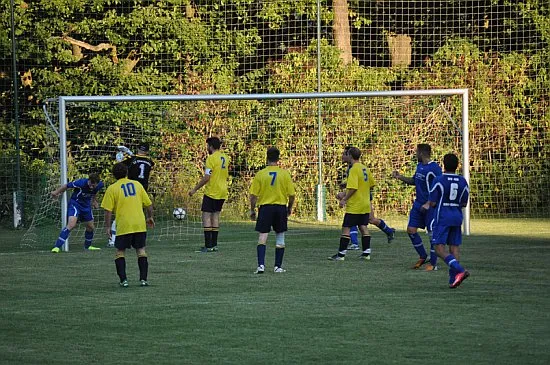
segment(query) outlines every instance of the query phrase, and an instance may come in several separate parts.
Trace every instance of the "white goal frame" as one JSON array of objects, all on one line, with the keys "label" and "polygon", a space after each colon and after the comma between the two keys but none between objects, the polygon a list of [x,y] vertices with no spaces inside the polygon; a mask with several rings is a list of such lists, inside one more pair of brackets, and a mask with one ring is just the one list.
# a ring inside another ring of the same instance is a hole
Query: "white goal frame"
[{"label": "white goal frame", "polygon": [[[110,96],[58,96],[60,156],[60,184],[66,184],[68,176],[66,134],[66,112],[68,103],[93,102],[99,103],[106,102],[124,102],[143,101],[151,102],[184,101],[188,102],[197,101],[249,100],[313,99],[321,100],[326,99],[349,98],[388,97],[415,96],[443,96],[462,95],[462,162],[463,169],[462,173],[465,179],[470,183],[469,158],[469,125],[468,102],[469,94],[468,89],[431,89],[427,90],[403,90],[381,91],[349,92],[295,93],[257,94],[221,94],[215,95],[211,94],[191,95],[132,95]],[[318,145],[318,153],[317,220],[324,221],[324,201],[322,168],[322,145]],[[65,228],[67,221],[66,213],[68,202],[67,192],[63,192],[61,207],[61,225]],[[466,236],[470,234],[470,203],[464,208],[464,217],[463,230]],[[320,112],[318,116],[319,130],[320,132],[322,123]],[[64,252],[69,250],[69,240],[63,246]],[[321,144],[320,138],[317,143]]]}]

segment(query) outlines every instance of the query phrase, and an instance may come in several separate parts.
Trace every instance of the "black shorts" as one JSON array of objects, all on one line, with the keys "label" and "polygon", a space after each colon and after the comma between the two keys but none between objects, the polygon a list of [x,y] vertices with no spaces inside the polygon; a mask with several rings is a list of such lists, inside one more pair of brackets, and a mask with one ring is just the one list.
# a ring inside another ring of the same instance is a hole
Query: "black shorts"
[{"label": "black shorts", "polygon": [[272,227],[275,232],[278,233],[284,232],[288,230],[287,225],[288,220],[287,207],[284,205],[262,205],[259,209],[255,230],[261,233],[269,233]]},{"label": "black shorts", "polygon": [[344,218],[342,225],[342,227],[366,226],[369,224],[369,219],[370,213],[360,214],[345,213]]},{"label": "black shorts", "polygon": [[144,248],[146,245],[146,238],[147,232],[136,232],[138,233],[133,233],[122,235],[117,235],[115,239],[115,247],[120,250],[128,249],[132,248],[137,249]]},{"label": "black shorts", "polygon": [[210,213],[221,212],[225,199],[214,199],[208,196],[204,195],[203,197],[201,209],[202,212],[206,212]]}]

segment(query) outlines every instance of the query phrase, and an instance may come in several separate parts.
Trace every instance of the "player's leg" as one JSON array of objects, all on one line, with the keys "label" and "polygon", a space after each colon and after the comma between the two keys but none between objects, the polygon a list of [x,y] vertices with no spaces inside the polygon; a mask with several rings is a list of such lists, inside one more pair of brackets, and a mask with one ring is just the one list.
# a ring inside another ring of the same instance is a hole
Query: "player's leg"
[{"label": "player's leg", "polygon": [[271,229],[271,224],[269,218],[270,214],[269,207],[264,206],[260,206],[258,212],[258,216],[256,222],[255,229],[259,234],[258,242],[256,247],[257,255],[257,260],[258,266],[255,274],[263,274],[265,270],[265,262],[266,246],[268,235]]},{"label": "player's leg", "polygon": [[465,279],[469,277],[470,273],[462,267],[459,261],[460,257],[460,247],[462,243],[462,235],[460,226],[454,226],[450,228],[449,239],[449,248],[450,256],[452,255],[455,260],[456,260],[453,264],[455,274],[454,283],[450,284],[450,288],[457,288]]},{"label": "player's leg", "polygon": [[347,248],[349,244],[350,240],[350,231],[352,227],[357,225],[354,218],[355,214],[345,213],[342,226],[342,232],[340,238],[339,248],[337,254],[330,257],[327,259],[334,261],[344,261],[347,252]]},{"label": "player's leg", "polygon": [[133,244],[132,245],[136,250],[138,266],[139,270],[140,278],[140,286],[148,286],[148,259],[147,254],[145,250],[146,242],[146,232],[140,232],[134,234]]},{"label": "player's leg", "polygon": [[283,259],[285,251],[285,233],[288,229],[287,224],[288,217],[287,212],[287,207],[283,205],[274,207],[275,212],[272,223],[274,230],[276,233],[276,247],[275,256],[274,273],[282,273],[286,271],[286,270],[282,268]]},{"label": "player's leg", "polygon": [[125,250],[131,247],[131,233],[126,235],[120,235],[116,237],[115,244],[116,251],[115,254],[115,263],[116,271],[120,281],[119,282],[121,287],[128,287],[128,283],[126,273]]},{"label": "player's leg", "polygon": [[100,250],[100,248],[92,245],[95,229],[94,222],[93,220],[89,220],[84,223],[86,223],[85,236],[84,249],[89,250]]},{"label": "player's leg", "polygon": [[116,223],[114,219],[111,225],[111,227],[110,234],[111,232],[111,237],[109,238],[107,246],[110,247],[114,247],[114,243],[116,238]]},{"label": "player's leg", "polygon": [[51,252],[55,253],[59,253],[62,247],[65,243],[69,236],[71,231],[76,225],[78,221],[78,212],[77,208],[73,206],[69,206],[68,211],[68,218],[67,225],[62,229],[56,242],[54,247],[52,248]]},{"label": "player's leg", "polygon": [[371,211],[369,215],[369,224],[372,224],[376,226],[382,231],[386,234],[388,243],[391,243],[395,236],[395,229],[388,226],[385,222],[385,221],[379,218],[375,217],[375,216],[372,203],[371,201]]},{"label": "player's leg", "polygon": [[416,252],[418,253],[419,257],[418,261],[413,265],[412,269],[418,269],[426,262],[427,258],[427,254],[420,236],[418,233],[418,228],[424,228],[424,215],[419,208],[413,205],[413,207],[410,212],[409,218],[409,222],[407,228],[407,233]]},{"label": "player's leg", "polygon": [[224,201],[223,199],[219,199],[214,201],[214,211],[211,215],[211,232],[212,245],[213,251],[217,251],[219,229],[220,223],[220,216]]},{"label": "player's leg", "polygon": [[[359,226],[360,231],[362,235],[362,253],[360,256],[361,259],[370,260],[371,248],[371,237],[368,228],[367,223],[364,224]],[[367,220],[368,218],[368,213],[366,218]]]},{"label": "player's leg", "polygon": [[359,231],[358,226],[352,226],[350,230],[350,244],[348,245],[348,249],[351,250],[359,250],[359,243],[358,239]]},{"label": "player's leg", "polygon": [[430,255],[429,264],[426,265],[426,271],[432,271],[437,270],[437,256],[433,242],[432,238],[433,236],[434,214],[434,209],[431,209],[425,212],[425,216],[426,222],[425,220],[426,228],[427,232],[430,239]]},{"label": "player's leg", "polygon": [[204,240],[205,244],[198,252],[208,252],[208,249],[212,247],[212,225],[211,218],[213,210],[212,199],[204,194],[201,208],[202,216],[202,220],[204,236]]}]

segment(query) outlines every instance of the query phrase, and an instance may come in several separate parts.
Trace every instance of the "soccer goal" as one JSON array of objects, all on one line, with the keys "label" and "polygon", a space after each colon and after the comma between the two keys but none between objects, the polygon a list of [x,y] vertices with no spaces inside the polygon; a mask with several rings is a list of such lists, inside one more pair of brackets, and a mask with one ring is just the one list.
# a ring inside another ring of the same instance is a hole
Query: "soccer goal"
[{"label": "soccer goal", "polygon": [[[342,149],[348,145],[355,145],[363,151],[362,159],[371,169],[377,182],[375,193],[375,209],[378,215],[407,215],[415,191],[390,178],[391,171],[395,169],[412,176],[416,164],[414,151],[418,143],[430,143],[432,147],[434,160],[441,161],[445,153],[454,152],[460,155],[462,162],[469,161],[468,130],[468,89],[463,89],[420,90],[283,94],[120,96],[63,96],[49,101],[44,107],[49,132],[50,172],[44,181],[40,206],[24,239],[25,244],[47,247],[53,245],[60,228],[66,224],[65,214],[69,195],[64,194],[61,201],[52,199],[48,193],[62,183],[86,176],[92,172],[100,173],[107,186],[114,181],[110,172],[120,145],[135,151],[141,142],[148,142],[155,165],[150,177],[149,190],[154,202],[157,226],[147,237],[151,240],[167,239],[186,241],[198,239],[202,232],[200,217],[200,193],[190,198],[187,193],[202,176],[207,155],[204,139],[213,135],[222,138],[222,149],[231,157],[230,176],[230,194],[222,213],[222,221],[245,222],[248,208],[248,190],[253,174],[265,166],[265,152],[268,146],[277,146],[281,151],[281,165],[290,170],[296,185],[297,197],[294,219],[300,222],[338,223],[342,214],[335,198],[345,167],[341,161]],[[99,209],[94,211],[96,226],[95,244],[101,246],[102,241],[107,242],[103,227],[103,212]],[[77,227],[70,237],[72,243],[83,241],[83,227]],[[187,214],[183,220],[173,217],[174,208],[184,208]],[[469,235],[469,205],[465,210],[464,232]],[[462,173],[469,181],[469,163],[462,163]]]}]

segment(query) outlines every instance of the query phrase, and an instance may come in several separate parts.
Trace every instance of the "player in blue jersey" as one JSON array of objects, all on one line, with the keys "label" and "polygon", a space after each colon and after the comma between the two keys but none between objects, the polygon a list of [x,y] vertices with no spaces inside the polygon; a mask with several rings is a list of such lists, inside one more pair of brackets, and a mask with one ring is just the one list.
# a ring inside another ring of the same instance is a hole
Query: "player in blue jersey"
[{"label": "player in blue jersey", "polygon": [[[436,177],[441,175],[442,172],[440,166],[435,162],[431,160],[431,148],[429,144],[417,144],[416,155],[418,162],[414,176],[410,177],[403,176],[396,171],[392,171],[392,177],[400,180],[409,185],[415,185],[416,191],[416,198],[411,209],[407,228],[407,232],[415,249],[419,256],[418,260],[412,268],[418,269],[427,262],[427,254],[420,236],[417,229],[426,229],[431,235],[431,224],[433,217],[433,209],[425,209],[423,206],[428,200],[430,190]],[[437,255],[433,246],[431,244],[430,253],[430,261],[426,267],[427,271],[436,270]]]},{"label": "player in blue jersey", "polygon": [[[463,220],[462,208],[467,205],[469,197],[469,189],[468,184],[464,177],[455,174],[458,166],[458,159],[456,155],[452,154],[448,154],[444,156],[444,174],[436,178],[427,203],[425,204],[425,208],[432,208],[434,211],[434,220],[432,242],[434,244],[437,255],[442,258],[449,267],[449,284],[450,288],[457,288],[470,274],[459,264],[460,252],[460,247],[462,243],[461,227]],[[446,253],[444,245],[448,245],[450,253]]]},{"label": "player in blue jersey", "polygon": [[92,246],[92,242],[94,234],[94,220],[92,208],[98,208],[98,203],[96,199],[96,194],[103,189],[104,185],[100,180],[98,174],[92,173],[89,177],[76,180],[63,185],[51,192],[51,196],[55,198],[59,197],[62,193],[71,188],[73,191],[68,203],[67,215],[68,221],[66,227],[62,229],[54,247],[51,251],[54,253],[59,253],[61,248],[65,243],[71,231],[79,221],[86,223],[85,238],[84,248],[87,250],[100,250],[100,248]]},{"label": "player in blue jersey", "polygon": [[[388,243],[391,243],[395,236],[395,229],[388,226],[385,221],[374,216],[374,212],[372,204],[372,190],[371,193],[371,211],[369,217],[369,224],[372,224],[376,226],[386,234]],[[351,146],[346,146],[342,154],[342,161],[347,164],[346,175],[344,179],[343,178],[340,186],[342,189],[346,189],[346,179],[349,174],[352,159],[349,153]],[[358,225],[350,228],[350,245],[348,246],[348,250],[359,250],[360,248],[358,238]],[[345,192],[341,192],[337,194],[337,199],[340,200],[344,195],[345,197]]]}]

